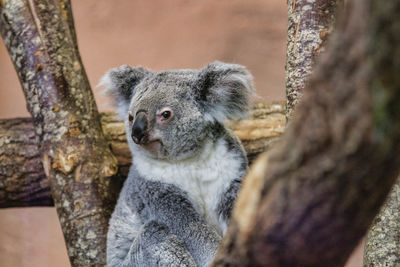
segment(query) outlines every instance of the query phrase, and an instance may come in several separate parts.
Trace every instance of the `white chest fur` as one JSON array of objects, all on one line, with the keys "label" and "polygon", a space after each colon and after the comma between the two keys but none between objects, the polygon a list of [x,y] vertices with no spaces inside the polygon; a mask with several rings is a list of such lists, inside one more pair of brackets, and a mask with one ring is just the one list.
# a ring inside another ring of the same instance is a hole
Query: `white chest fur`
[{"label": "white chest fur", "polygon": [[221,234],[226,231],[226,226],[219,219],[216,210],[219,201],[232,180],[238,178],[239,170],[241,164],[241,160],[237,154],[228,151],[226,143],[223,139],[219,139],[215,144],[210,142],[206,144],[201,153],[197,157],[186,160],[172,162],[168,161],[151,159],[138,156],[134,158],[134,163],[139,173],[145,178],[150,180],[173,184],[187,192],[197,211]]}]

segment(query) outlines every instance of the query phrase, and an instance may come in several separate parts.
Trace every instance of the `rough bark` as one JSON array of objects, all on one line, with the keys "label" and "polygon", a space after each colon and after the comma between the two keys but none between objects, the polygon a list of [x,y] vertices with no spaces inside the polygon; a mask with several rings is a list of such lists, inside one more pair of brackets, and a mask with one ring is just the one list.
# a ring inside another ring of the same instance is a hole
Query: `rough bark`
[{"label": "rough bark", "polygon": [[400,217],[400,186],[399,179],[394,186],[389,196],[379,213],[373,221],[373,223],[368,233],[364,250],[364,266],[400,266],[400,231],[399,227]]},{"label": "rough bark", "polygon": [[287,119],[292,117],[294,108],[300,100],[305,88],[307,79],[312,71],[316,57],[324,50],[326,42],[334,27],[336,16],[336,9],[343,4],[343,0],[288,0],[288,32],[287,43],[286,66],[286,86],[287,108],[286,115]]},{"label": "rough bark", "polygon": [[400,36],[398,32],[400,25],[400,0],[377,1],[355,0],[349,2],[348,11],[340,24],[310,81],[300,104],[279,145],[255,163],[244,183],[234,211],[230,226],[212,266],[343,266],[349,255],[364,235],[385,199],[399,172],[400,164],[400,108],[398,104],[400,100]]},{"label": "rough bark", "polygon": [[45,176],[38,147],[37,141],[31,118],[24,118],[22,119],[0,120],[0,207],[48,206],[52,206],[53,202],[50,191],[48,179]]},{"label": "rough bark", "polygon": [[[40,155],[31,119],[26,118],[24,119],[14,119],[0,120],[0,208],[13,207],[44,206],[51,206],[53,203],[49,188],[49,184],[40,161]],[[247,152],[250,162],[260,153],[266,150],[281,134],[285,126],[285,107],[283,103],[278,103],[266,104],[260,103],[255,105],[248,119],[239,121],[229,122],[230,126],[241,139]],[[131,161],[131,154],[126,141],[125,128],[114,113],[102,113],[101,118],[102,126],[106,140],[110,143],[112,151],[118,160],[120,179],[120,185],[128,171]]]},{"label": "rough bark", "polygon": [[0,2],[0,31],[16,70],[26,98],[28,109],[32,116],[40,157],[44,172],[49,179],[49,183],[64,235],[70,259],[73,266],[104,265],[107,223],[115,201],[116,194],[111,177],[117,172],[117,163],[103,135],[95,102],[77,49],[76,38],[73,28],[72,15],[68,13],[69,1],[45,0],[10,0]]}]

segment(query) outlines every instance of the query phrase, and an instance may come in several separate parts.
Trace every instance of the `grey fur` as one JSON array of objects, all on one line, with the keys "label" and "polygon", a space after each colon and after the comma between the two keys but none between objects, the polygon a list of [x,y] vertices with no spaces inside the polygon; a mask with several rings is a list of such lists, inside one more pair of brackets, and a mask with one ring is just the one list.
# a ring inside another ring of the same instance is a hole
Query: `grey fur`
[{"label": "grey fur", "polygon": [[[247,160],[239,139],[222,124],[225,119],[244,115],[248,109],[248,102],[253,90],[251,75],[243,66],[218,62],[214,62],[199,70],[176,70],[153,72],[140,67],[136,68],[125,66],[111,70],[102,78],[101,83],[106,86],[106,92],[113,97],[119,108],[120,117],[125,121],[128,142],[133,156],[133,163],[122,190],[110,222],[107,244],[107,262],[109,267],[120,266],[208,266],[212,261],[228,223],[230,215],[242,178],[247,171]],[[135,140],[136,144],[131,137],[137,113],[145,114],[147,121],[144,141]],[[160,115],[165,108],[173,115],[167,119]]]}]

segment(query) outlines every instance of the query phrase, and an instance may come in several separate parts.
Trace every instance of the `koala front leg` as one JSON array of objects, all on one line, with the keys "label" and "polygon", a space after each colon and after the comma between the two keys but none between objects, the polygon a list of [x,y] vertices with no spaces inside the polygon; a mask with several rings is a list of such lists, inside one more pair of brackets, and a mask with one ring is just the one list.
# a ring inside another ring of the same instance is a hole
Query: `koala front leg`
[{"label": "koala front leg", "polygon": [[168,227],[169,231],[183,241],[187,249],[190,253],[198,266],[208,266],[213,259],[221,241],[221,236],[209,225],[203,219],[194,208],[187,195],[187,194],[174,185],[151,181],[145,181],[145,186],[141,188],[142,196],[148,196],[142,199],[152,215]]},{"label": "koala front leg", "polygon": [[122,265],[127,267],[134,266],[147,266],[151,267],[156,266],[175,267],[190,267],[197,266],[193,258],[187,250],[184,242],[174,235],[169,232],[168,227],[155,221],[150,221],[144,226],[140,235],[135,240],[131,247],[129,252]]},{"label": "koala front leg", "polygon": [[241,185],[241,179],[236,179],[232,181],[231,182],[228,188],[222,196],[217,207],[217,211],[219,215],[219,218],[220,222],[223,226],[222,228],[223,234],[225,234],[228,226],[231,214],[235,201],[236,198]]}]

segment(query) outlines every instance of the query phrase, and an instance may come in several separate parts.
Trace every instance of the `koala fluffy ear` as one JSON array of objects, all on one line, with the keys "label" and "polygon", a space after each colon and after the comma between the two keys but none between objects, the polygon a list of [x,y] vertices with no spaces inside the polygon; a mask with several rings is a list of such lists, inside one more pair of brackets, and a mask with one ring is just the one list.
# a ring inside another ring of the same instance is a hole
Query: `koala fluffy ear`
[{"label": "koala fluffy ear", "polygon": [[128,111],[131,99],[134,95],[135,87],[148,75],[152,73],[148,70],[141,67],[131,67],[127,65],[122,65],[122,66],[109,70],[100,80],[98,86],[105,86],[105,94],[109,96],[113,99],[114,103],[118,105],[118,113],[121,120],[124,120]]},{"label": "koala fluffy ear", "polygon": [[204,110],[206,118],[212,121],[216,120],[217,121],[222,122],[228,119],[233,119],[237,117],[243,117],[247,114],[249,107],[249,103],[250,97],[254,95],[253,82],[252,74],[243,66],[235,64],[229,64],[216,61],[201,69],[198,75],[198,79],[195,86],[196,94],[200,103]]}]

